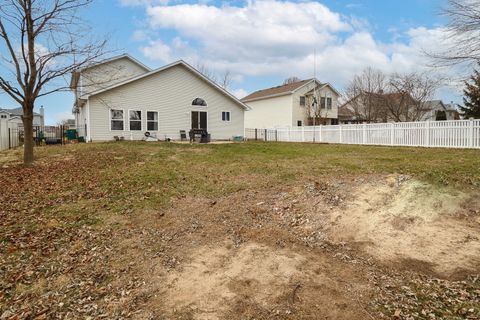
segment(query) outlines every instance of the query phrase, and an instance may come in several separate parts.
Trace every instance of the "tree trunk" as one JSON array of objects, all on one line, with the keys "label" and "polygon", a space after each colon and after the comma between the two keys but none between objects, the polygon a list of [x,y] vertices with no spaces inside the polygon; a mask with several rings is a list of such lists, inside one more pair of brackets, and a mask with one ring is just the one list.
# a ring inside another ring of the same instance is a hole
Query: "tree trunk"
[{"label": "tree trunk", "polygon": [[34,152],[33,123],[33,108],[34,104],[31,102],[25,101],[23,108],[23,114],[22,118],[24,129],[24,164],[28,166],[32,164],[34,160]]}]

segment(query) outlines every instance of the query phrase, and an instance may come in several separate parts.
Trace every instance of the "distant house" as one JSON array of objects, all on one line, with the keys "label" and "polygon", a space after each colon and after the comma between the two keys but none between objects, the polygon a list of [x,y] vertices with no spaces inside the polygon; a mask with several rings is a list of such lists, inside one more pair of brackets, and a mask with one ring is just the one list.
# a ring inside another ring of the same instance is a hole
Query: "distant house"
[{"label": "distant house", "polygon": [[[20,106],[19,108],[7,109],[0,108],[0,118],[5,119],[11,124],[15,124],[19,127],[23,127],[22,117],[23,113],[23,110]],[[44,108],[42,105],[40,108],[40,112],[38,113],[34,112],[33,115],[33,126],[36,127],[44,127]]]},{"label": "distant house", "polygon": [[457,120],[461,118],[455,104],[451,103],[452,104],[445,104],[440,100],[434,100],[425,102],[425,113],[421,120],[424,121],[429,121],[452,120]]},{"label": "distant house", "polygon": [[428,121],[451,120],[459,119],[459,113],[453,105],[446,105],[440,100],[434,100],[421,103],[415,100],[407,94],[393,93],[364,93],[356,96],[345,103],[339,109],[339,122],[344,124],[359,123],[377,123],[394,122],[417,121]]},{"label": "distant house", "polygon": [[188,132],[191,129],[203,129],[208,131],[213,139],[222,140],[244,135],[244,112],[249,108],[234,96],[210,80],[184,61],[178,61],[157,69],[152,70],[130,56],[125,54],[76,71],[72,75],[70,86],[75,95],[73,111],[79,136],[84,136],[87,141],[105,141],[120,137],[130,140],[139,140],[144,138],[147,131],[158,138],[180,139],[180,130]]},{"label": "distant house", "polygon": [[[314,124],[318,125],[322,124],[326,125],[338,123],[338,99],[340,95],[330,83],[322,83],[315,79],[309,79],[300,81],[257,91],[243,98],[242,101],[252,109],[245,116],[245,128],[261,128],[290,127],[310,125]],[[317,110],[314,117],[311,111],[313,102],[316,104],[312,107]]]}]

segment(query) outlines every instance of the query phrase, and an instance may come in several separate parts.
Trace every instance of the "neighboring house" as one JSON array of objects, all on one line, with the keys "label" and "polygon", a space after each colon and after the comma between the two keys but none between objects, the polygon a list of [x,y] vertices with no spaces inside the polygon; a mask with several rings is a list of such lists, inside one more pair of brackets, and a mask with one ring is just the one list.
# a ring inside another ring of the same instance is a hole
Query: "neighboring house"
[{"label": "neighboring house", "polygon": [[455,104],[451,103],[452,104],[445,104],[440,100],[433,100],[425,102],[425,113],[421,120],[424,121],[429,121],[452,120],[456,120],[460,119],[459,113],[456,108]]},{"label": "neighboring house", "polygon": [[122,55],[73,72],[70,86],[76,96],[73,110],[79,135],[85,137],[86,141],[102,141],[113,140],[115,136],[133,140],[143,139],[147,131],[158,138],[180,139],[180,130],[206,129],[213,140],[227,140],[244,134],[244,112],[249,108],[234,96],[210,80],[184,61],[178,61],[154,70],[150,69],[128,55]]},{"label": "neighboring house", "polygon": [[[20,107],[18,108],[8,109],[4,109],[0,108],[0,114],[2,119],[6,119],[9,123],[14,124],[15,124],[19,127],[23,127],[22,117],[23,113],[23,109]],[[44,108],[42,105],[40,108],[40,112],[38,113],[34,112],[33,115],[33,126],[36,127],[38,126],[43,127],[44,125]]]},{"label": "neighboring house", "polygon": [[[264,128],[287,127],[326,124],[336,124],[338,120],[338,99],[340,95],[329,83],[322,83],[315,79],[309,79],[300,81],[266,89],[255,91],[241,100],[252,109],[245,114],[245,128]],[[313,108],[319,111],[314,117],[312,113],[312,106],[315,99],[316,103]]]},{"label": "neighboring house", "polygon": [[408,121],[428,121],[451,120],[459,119],[459,115],[454,104],[448,105],[444,104],[441,100],[436,100],[428,101],[422,104],[416,101],[408,95],[407,96],[396,93],[364,93],[354,97],[342,105],[339,109],[339,122],[344,124],[355,123],[378,123]]}]

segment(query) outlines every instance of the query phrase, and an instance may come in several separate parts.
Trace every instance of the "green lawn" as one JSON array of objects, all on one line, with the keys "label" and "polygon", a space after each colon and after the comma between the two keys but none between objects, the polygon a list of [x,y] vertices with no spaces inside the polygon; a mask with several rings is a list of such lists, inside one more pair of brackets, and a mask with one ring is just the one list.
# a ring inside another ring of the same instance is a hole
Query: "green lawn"
[{"label": "green lawn", "polygon": [[[44,295],[54,289],[49,287],[50,279],[58,279],[56,272],[72,273],[72,283],[113,283],[117,272],[123,272],[121,239],[142,233],[142,229],[131,213],[147,210],[162,210],[169,207],[175,199],[193,197],[213,199],[227,196],[237,192],[279,190],[322,178],[343,180],[395,173],[409,175],[436,185],[444,185],[457,189],[477,189],[480,185],[480,150],[372,147],[368,146],[259,142],[227,144],[194,145],[173,143],[113,142],[59,146],[36,147],[36,164],[25,169],[21,164],[21,149],[0,153],[0,287],[0,307],[0,315],[11,305],[18,310],[27,305],[38,305],[33,313],[42,311],[40,302],[50,306],[49,317],[64,311],[57,303],[73,303],[90,295],[94,301],[103,301],[105,294],[80,287],[56,288],[69,297]],[[101,247],[114,238],[110,254],[105,256],[93,255],[90,247]],[[72,257],[83,257],[79,262]]]}]

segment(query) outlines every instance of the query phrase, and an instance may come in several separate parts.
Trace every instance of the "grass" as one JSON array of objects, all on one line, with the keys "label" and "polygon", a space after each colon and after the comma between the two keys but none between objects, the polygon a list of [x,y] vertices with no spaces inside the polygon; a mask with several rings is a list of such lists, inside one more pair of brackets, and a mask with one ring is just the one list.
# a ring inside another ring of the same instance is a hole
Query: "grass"
[{"label": "grass", "polygon": [[[68,145],[63,147],[41,147],[36,149],[37,164],[30,173],[40,177],[38,189],[35,180],[25,192],[28,197],[19,200],[19,206],[29,210],[39,209],[31,201],[42,203],[41,209],[56,214],[82,216],[82,209],[89,208],[127,212],[135,208],[163,207],[173,198],[187,195],[210,196],[222,196],[239,190],[268,188],[275,184],[292,184],[299,181],[324,177],[337,177],[371,175],[381,175],[395,173],[411,175],[418,179],[437,185],[449,185],[456,188],[476,188],[480,186],[480,150],[375,147],[371,146],[304,144],[294,143],[268,143],[256,142],[214,145],[190,145],[170,143],[119,142],[113,143]],[[11,164],[13,159],[19,163],[21,156],[21,149],[0,156],[0,165]],[[63,206],[65,202],[72,203],[71,210]],[[45,178],[50,179],[52,186],[45,185]],[[80,210],[73,204],[81,203]]]},{"label": "grass", "polygon": [[[48,288],[41,288],[40,293],[30,293],[27,300],[14,300],[19,291],[14,287],[18,281],[28,286],[31,281],[54,278],[53,272],[72,272],[71,276],[79,282],[96,278],[97,274],[118,275],[125,263],[119,260],[123,249],[115,247],[111,254],[94,256],[91,247],[100,247],[115,237],[122,240],[142,232],[134,213],[144,210],[157,211],[168,206],[174,201],[189,196],[214,199],[242,190],[255,192],[281,186],[296,186],[312,180],[360,178],[372,175],[405,174],[436,185],[446,185],[458,189],[477,189],[480,185],[480,150],[401,148],[366,146],[252,142],[230,144],[194,145],[169,143],[117,142],[107,143],[36,147],[36,164],[26,169],[21,164],[21,149],[0,153],[0,274],[0,288],[9,288],[4,292],[0,289],[0,311],[12,304],[38,305]],[[61,300],[67,305],[85,296],[83,286],[68,292],[70,298]],[[20,270],[34,270],[33,279],[21,278]],[[96,293],[93,287],[88,293],[101,302],[104,293]],[[53,313],[62,311],[52,306]],[[160,247],[164,242],[153,242]],[[56,265],[66,265],[62,269]]]}]

